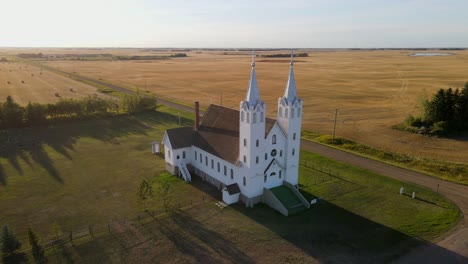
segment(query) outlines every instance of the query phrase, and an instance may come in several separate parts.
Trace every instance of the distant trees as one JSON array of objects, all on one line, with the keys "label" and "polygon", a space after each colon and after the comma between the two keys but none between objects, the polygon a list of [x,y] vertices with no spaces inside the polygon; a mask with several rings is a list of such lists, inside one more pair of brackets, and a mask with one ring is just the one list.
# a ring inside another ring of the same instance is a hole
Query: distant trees
[{"label": "distant trees", "polygon": [[451,88],[438,90],[431,100],[426,99],[423,103],[423,112],[421,117],[415,117],[411,115],[406,119],[405,124],[406,126],[418,128],[419,130],[424,129],[426,130],[421,132],[423,132],[435,135],[446,135],[452,132],[468,130],[468,81],[464,86],[461,91],[457,88],[455,90]]},{"label": "distant trees", "polygon": [[57,119],[78,119],[90,116],[99,115],[105,115],[115,113],[136,113],[154,109],[156,106],[156,98],[142,95],[138,93],[131,95],[127,95],[120,101],[109,99],[104,99],[97,96],[89,96],[81,100],[71,99],[60,99],[56,104],[41,104],[29,102],[25,108],[16,103],[11,96],[7,97],[5,102],[0,102],[0,128],[13,128],[27,126],[32,126],[45,125],[50,121]]}]

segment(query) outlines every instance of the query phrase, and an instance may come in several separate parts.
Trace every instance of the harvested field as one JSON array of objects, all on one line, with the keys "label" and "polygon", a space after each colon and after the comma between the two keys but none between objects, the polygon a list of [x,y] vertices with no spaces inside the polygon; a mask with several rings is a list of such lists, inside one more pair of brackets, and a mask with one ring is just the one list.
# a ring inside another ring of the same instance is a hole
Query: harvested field
[{"label": "harvested field", "polygon": [[[332,134],[335,109],[339,109],[337,129],[337,134],[371,146],[414,156],[461,162],[468,160],[468,142],[466,138],[452,139],[437,139],[396,130],[391,127],[402,122],[408,114],[418,114],[417,101],[425,95],[430,96],[438,89],[444,87],[461,87],[468,79],[468,51],[455,51],[453,56],[416,57],[410,56],[414,51],[395,50],[391,51],[355,51],[338,50],[334,51],[309,51],[309,57],[298,58],[295,69],[299,95],[305,100],[303,128]],[[186,52],[190,57],[158,61],[137,61],[81,62],[60,61],[48,62],[48,65],[69,71],[75,70],[80,74],[147,91],[166,97],[190,103],[198,99],[205,108],[211,102],[221,105],[221,92],[223,105],[236,108],[246,91],[250,70],[250,56],[244,51],[224,53],[220,51],[208,51]],[[289,66],[285,58],[258,58],[256,69],[262,98],[267,104],[269,116],[275,116],[277,98],[282,94],[287,78]]]},{"label": "harvested field", "polygon": [[19,62],[4,62],[0,64],[0,101],[4,101],[7,96],[11,95],[15,101],[24,106],[29,102],[46,103],[55,102],[62,98],[83,98],[97,93],[95,87],[79,82],[52,72],[46,71],[31,65]]}]

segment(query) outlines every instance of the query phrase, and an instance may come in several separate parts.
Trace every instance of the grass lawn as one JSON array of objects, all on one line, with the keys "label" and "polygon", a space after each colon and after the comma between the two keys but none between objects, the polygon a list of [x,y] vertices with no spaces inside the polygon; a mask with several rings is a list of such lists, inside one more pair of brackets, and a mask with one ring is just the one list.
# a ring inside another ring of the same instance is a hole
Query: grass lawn
[{"label": "grass lawn", "polygon": [[[47,238],[57,233],[67,234],[68,230],[87,231],[88,225],[93,225],[95,237],[84,236],[64,245],[47,250],[50,262],[66,263],[71,262],[98,263],[199,262],[210,263],[229,262],[244,263],[263,262],[267,263],[328,262],[387,262],[415,247],[435,238],[454,225],[460,217],[457,208],[442,196],[428,190],[387,178],[307,152],[301,152],[301,162],[314,169],[300,165],[300,187],[306,198],[322,197],[319,203],[303,213],[290,217],[285,217],[264,205],[258,205],[251,209],[239,204],[222,208],[218,203],[222,196],[215,188],[196,179],[190,184],[164,173],[164,159],[151,154],[150,142],[160,140],[165,129],[177,126],[179,112],[184,124],[190,124],[190,114],[160,107],[158,112],[149,112],[133,116],[122,116],[74,122],[53,127],[0,131],[0,224],[8,224],[23,241],[23,249],[27,249],[26,228],[29,224],[41,238]],[[162,182],[171,182],[171,206],[182,209],[165,213],[158,193],[144,206],[157,214],[144,213],[136,198],[137,187],[143,179],[149,180],[157,191]],[[416,191],[419,199],[397,194],[402,185],[409,192]],[[340,179],[321,172],[329,170]]]}]

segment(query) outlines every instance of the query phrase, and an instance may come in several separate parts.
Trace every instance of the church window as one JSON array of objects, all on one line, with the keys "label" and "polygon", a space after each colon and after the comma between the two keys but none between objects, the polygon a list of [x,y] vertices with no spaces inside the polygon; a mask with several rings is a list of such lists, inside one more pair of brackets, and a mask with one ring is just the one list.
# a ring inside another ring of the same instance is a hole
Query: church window
[{"label": "church window", "polygon": [[247,145],[247,139],[243,139],[243,144],[245,148]]},{"label": "church window", "polygon": [[257,113],[253,113],[253,117],[252,120],[253,118],[253,123],[256,123],[257,121]]},{"label": "church window", "polygon": [[256,143],[256,147],[259,147],[259,140],[257,138]]},{"label": "church window", "polygon": [[282,107],[279,107],[279,111],[278,116],[281,117],[282,117],[283,113],[283,111]]},{"label": "church window", "polygon": [[180,155],[176,155],[178,156],[175,158],[180,159]]},{"label": "church window", "polygon": [[243,157],[243,161],[245,164],[247,160],[245,154]]},{"label": "church window", "polygon": [[293,107],[291,110],[291,118],[294,118],[294,112],[295,112]]},{"label": "church window", "polygon": [[172,151],[168,150],[168,157],[171,158],[171,152]]},{"label": "church window", "polygon": [[293,140],[297,139],[296,138],[296,133],[293,133]]},{"label": "church window", "polygon": [[281,157],[282,157],[282,153],[283,153],[281,149],[279,155]]},{"label": "church window", "polygon": [[211,159],[211,168],[214,169],[214,161],[215,160]]},{"label": "church window", "polygon": [[273,172],[269,175],[271,176],[275,176],[276,174],[277,173]]},{"label": "church window", "polygon": [[293,157],[295,154],[295,149],[293,147],[292,152]]},{"label": "church window", "polygon": [[276,143],[276,135],[273,135],[272,138],[272,144],[275,145]]},{"label": "church window", "polygon": [[228,167],[224,166],[224,176],[228,175],[227,174],[227,168]]},{"label": "church window", "polygon": [[298,108],[297,112],[297,116],[300,117],[301,113],[301,108]]},{"label": "church window", "polygon": [[279,173],[279,177],[281,180],[282,176],[282,171],[280,169]]},{"label": "church window", "polygon": [[220,172],[220,163],[218,161],[217,166],[217,171]]},{"label": "church window", "polygon": [[256,160],[256,164],[260,163],[259,162],[259,157],[257,155]]},{"label": "church window", "polygon": [[203,161],[201,152],[199,155],[200,159],[199,158],[201,164]]},{"label": "church window", "polygon": [[243,123],[244,119],[244,111],[241,111],[241,120]]},{"label": "church window", "polygon": [[264,182],[268,181],[267,180],[267,175],[265,173],[264,178]]},{"label": "church window", "polygon": [[264,122],[264,114],[262,111],[260,114],[260,122]]},{"label": "church window", "polygon": [[243,185],[246,186],[246,177],[243,177]]},{"label": "church window", "polygon": [[232,179],[234,178],[234,172],[232,168],[230,171],[231,180]]},{"label": "church window", "polygon": [[182,158],[185,159],[186,157],[186,153],[184,150],[182,153]]},{"label": "church window", "polygon": [[195,155],[194,156],[196,162],[197,159],[197,152],[195,150]]},{"label": "church window", "polygon": [[208,166],[208,158],[209,157],[205,156],[205,165]]},{"label": "church window", "polygon": [[288,116],[288,108],[285,108],[285,116],[283,116],[287,118]]},{"label": "church window", "polygon": [[268,154],[266,152],[265,154],[265,160],[269,159],[268,158]]},{"label": "church window", "polygon": [[246,122],[249,123],[250,123],[250,114],[248,111],[246,114]]}]

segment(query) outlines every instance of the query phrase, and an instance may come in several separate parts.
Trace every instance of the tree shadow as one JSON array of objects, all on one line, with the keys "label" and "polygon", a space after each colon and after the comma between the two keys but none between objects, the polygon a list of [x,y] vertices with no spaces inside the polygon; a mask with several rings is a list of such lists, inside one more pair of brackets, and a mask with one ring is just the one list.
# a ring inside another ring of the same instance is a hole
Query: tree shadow
[{"label": "tree shadow", "polygon": [[[4,158],[14,170],[16,175],[22,175],[24,170],[22,167],[25,164],[34,170],[33,161],[38,164],[55,180],[60,183],[64,184],[64,179],[54,163],[54,159],[51,158],[49,148],[70,160],[74,159],[71,153],[75,151],[75,146],[80,138],[90,138],[102,141],[111,144],[119,144],[118,137],[124,137],[132,134],[147,135],[149,130],[154,129],[154,126],[164,124],[173,126],[178,117],[162,112],[150,111],[134,115],[122,115],[97,119],[68,121],[60,124],[55,124],[48,127],[41,127],[18,129],[13,129],[0,131],[0,158]],[[7,185],[8,173],[0,163],[0,185]],[[182,118],[181,122],[189,123],[192,121]]]}]

